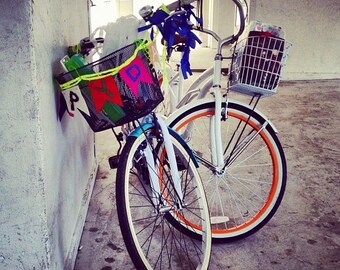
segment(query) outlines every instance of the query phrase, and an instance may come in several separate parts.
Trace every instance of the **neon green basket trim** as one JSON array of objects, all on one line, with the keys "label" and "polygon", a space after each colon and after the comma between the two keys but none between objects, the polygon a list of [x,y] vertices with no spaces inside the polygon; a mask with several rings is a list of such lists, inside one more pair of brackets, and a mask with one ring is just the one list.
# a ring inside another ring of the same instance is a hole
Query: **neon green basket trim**
[{"label": "neon green basket trim", "polygon": [[160,7],[161,10],[170,15],[170,11],[171,12],[165,4],[161,4],[163,5]]},{"label": "neon green basket trim", "polygon": [[101,72],[90,74],[88,74],[82,75],[78,77],[63,84],[60,84],[61,90],[61,91],[66,90],[78,85],[81,81],[92,81],[104,78],[115,75],[120,72],[120,70],[127,66],[131,64],[132,61],[136,58],[139,51],[143,50],[147,50],[152,41],[148,41],[144,40],[143,42],[139,44],[135,50],[133,55],[129,58],[121,65],[112,69],[109,69]]}]

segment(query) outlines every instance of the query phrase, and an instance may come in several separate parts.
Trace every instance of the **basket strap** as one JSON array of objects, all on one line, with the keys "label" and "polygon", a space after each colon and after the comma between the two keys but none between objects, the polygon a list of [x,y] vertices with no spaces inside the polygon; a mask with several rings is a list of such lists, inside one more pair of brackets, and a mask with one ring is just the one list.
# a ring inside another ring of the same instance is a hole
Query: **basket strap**
[{"label": "basket strap", "polygon": [[105,78],[111,76],[115,75],[120,72],[120,70],[131,64],[131,63],[137,56],[138,52],[143,50],[147,50],[150,45],[153,41],[144,40],[139,44],[138,44],[135,50],[133,55],[122,64],[120,66],[100,72],[91,74],[88,74],[82,75],[78,77],[63,84],[60,84],[61,91],[69,89],[77,85],[82,81],[92,81]]}]

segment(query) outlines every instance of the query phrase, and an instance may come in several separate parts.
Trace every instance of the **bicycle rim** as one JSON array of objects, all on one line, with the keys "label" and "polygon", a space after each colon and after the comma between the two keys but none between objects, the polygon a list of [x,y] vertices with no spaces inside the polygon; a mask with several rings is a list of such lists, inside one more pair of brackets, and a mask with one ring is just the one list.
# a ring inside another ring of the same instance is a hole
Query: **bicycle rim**
[{"label": "bicycle rim", "polygon": [[222,121],[222,138],[224,150],[225,168],[223,173],[215,171],[211,159],[211,149],[209,139],[211,118],[215,115],[214,102],[199,105],[189,109],[173,121],[170,126],[183,136],[195,153],[200,163],[199,171],[207,196],[212,226],[212,234],[215,241],[229,242],[244,238],[252,234],[264,226],[275,213],[281,202],[284,193],[286,182],[286,161],[282,147],[275,133],[269,125],[261,130],[265,121],[262,117],[255,112],[241,105],[233,103],[228,103],[228,117],[226,121]]},{"label": "bicycle rim", "polygon": [[[207,269],[210,260],[211,240],[211,234],[208,207],[200,177],[188,153],[176,139],[172,136],[177,160],[181,167],[180,173],[182,189],[184,193],[184,202],[179,203],[170,171],[170,166],[167,160],[166,154],[161,143],[151,136],[151,130],[147,130],[148,142],[153,145],[155,153],[162,153],[162,157],[157,158],[161,165],[157,167],[161,189],[160,195],[153,192],[148,175],[150,167],[142,155],[146,144],[144,134],[137,138],[129,137],[121,155],[116,185],[117,193],[117,207],[120,226],[126,246],[131,258],[137,269]],[[193,235],[200,235],[200,239],[196,240]]]}]

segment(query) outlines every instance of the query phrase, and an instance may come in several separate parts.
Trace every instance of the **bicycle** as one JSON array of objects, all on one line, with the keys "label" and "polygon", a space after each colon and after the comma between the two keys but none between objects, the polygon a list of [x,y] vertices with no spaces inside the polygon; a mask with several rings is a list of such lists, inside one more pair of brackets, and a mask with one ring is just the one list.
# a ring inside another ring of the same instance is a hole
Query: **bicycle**
[{"label": "bicycle", "polygon": [[[249,37],[241,42],[237,42],[245,28],[245,17],[242,7],[242,3],[238,0],[233,0],[238,10],[241,24],[237,34],[221,39],[215,32],[198,27],[192,27],[194,30],[211,35],[218,41],[218,45],[213,67],[205,71],[189,88],[187,93],[179,103],[176,110],[171,113],[167,120],[168,125],[181,135],[189,145],[200,165],[199,170],[208,199],[212,228],[213,239],[217,242],[229,242],[238,240],[249,236],[261,229],[273,216],[281,203],[285,189],[287,177],[287,167],[283,148],[277,136],[277,130],[265,115],[260,112],[256,108],[261,97],[268,96],[276,93],[279,78],[283,62],[290,44],[275,36]],[[243,64],[241,57],[251,59],[262,59],[279,66],[279,70],[272,72],[262,66],[256,68],[254,63],[248,63],[249,69],[254,71],[249,75],[239,67]],[[230,58],[232,62],[227,91],[222,94],[221,85],[222,61]],[[229,100],[228,95],[231,89],[252,96],[250,103],[246,104],[235,101]],[[222,47],[233,44],[234,50],[231,56],[227,57],[222,56]],[[269,52],[274,57],[276,48],[273,42],[279,46],[280,60],[273,60],[268,57]],[[272,82],[260,86],[256,79],[265,75],[267,81],[274,80],[276,85]],[[142,12],[152,16],[158,12],[163,12],[162,7],[154,12],[150,11],[150,7],[146,7]],[[251,74],[255,79],[255,85],[251,85]],[[254,57],[252,49],[260,55]],[[214,97],[207,97],[208,93],[212,93]],[[261,40],[267,44],[258,44]],[[164,16],[163,22],[169,18]],[[178,14],[184,11],[179,10]],[[252,42],[257,44],[249,45]]]},{"label": "bicycle", "polygon": [[[126,124],[129,131],[125,144],[120,154],[116,182],[116,198],[118,217],[121,230],[129,255],[137,269],[159,269],[163,268],[174,269],[180,268],[191,269],[207,269],[209,264],[212,239],[209,212],[204,189],[197,171],[197,163],[190,149],[182,138],[175,132],[167,127],[161,117],[152,112],[163,99],[158,83],[156,74],[149,62],[146,49],[149,43],[140,40],[90,64],[75,68],[58,76],[57,79],[64,93],[69,91],[67,101],[74,102],[83,97],[87,106],[87,112],[79,110],[93,130],[97,132]],[[71,63],[65,63],[66,67],[70,67],[77,58],[71,58]]]},{"label": "bicycle", "polygon": [[[197,29],[212,35],[219,41],[214,68],[205,72],[194,84],[201,87],[199,94],[202,99],[198,100],[192,100],[193,90],[180,102],[182,106],[166,120],[173,129],[181,133],[182,137],[194,151],[194,155],[189,155],[191,161],[197,160],[200,165],[199,173],[204,180],[204,187],[211,200],[217,198],[219,202],[209,201],[211,220],[214,240],[225,242],[241,239],[252,234],[264,226],[275,213],[280,204],[284,193],[286,182],[286,163],[283,149],[276,135],[277,131],[268,118],[255,109],[262,94],[274,94],[276,89],[268,89],[263,93],[255,88],[255,96],[248,105],[228,99],[228,91],[224,94],[220,93],[221,83],[221,62],[226,58],[222,56],[222,46],[229,44],[235,44],[245,27],[241,25],[239,32],[223,40],[212,31]],[[199,143],[204,141],[206,134],[211,134],[210,143],[213,147],[204,151]],[[242,60],[242,50],[236,50],[235,55],[231,56],[232,61],[237,62]],[[243,22],[242,6],[239,0],[233,0],[240,13],[241,22]],[[200,226],[191,231],[193,238],[200,238]],[[205,98],[212,85],[213,86],[214,98]],[[172,222],[180,228],[184,227],[187,222]],[[231,85],[230,90],[238,90],[234,87],[237,82],[234,77],[234,84]],[[252,179],[252,185],[246,184],[246,177]],[[260,176],[268,178],[267,183],[260,181]],[[228,140],[222,142],[221,137],[223,133]],[[246,89],[240,89],[248,94],[253,92]],[[179,172],[182,166],[177,158]],[[245,44],[240,42],[241,46],[245,52]],[[231,75],[237,74],[237,70],[232,70]],[[207,127],[206,133],[198,132]],[[203,136],[203,140],[198,140],[199,135]],[[221,145],[226,145],[223,152]],[[212,150],[211,156],[205,157]],[[228,136],[230,129],[233,135]],[[256,159],[257,163],[249,163]],[[235,198],[242,195],[245,198]],[[132,166],[139,166],[138,162]],[[216,186],[209,186],[212,182]],[[118,141],[122,140],[117,135]],[[258,179],[253,179],[256,174]],[[222,117],[214,117],[219,114]],[[247,151],[253,151],[250,155]],[[274,37],[269,40],[276,40]]]}]

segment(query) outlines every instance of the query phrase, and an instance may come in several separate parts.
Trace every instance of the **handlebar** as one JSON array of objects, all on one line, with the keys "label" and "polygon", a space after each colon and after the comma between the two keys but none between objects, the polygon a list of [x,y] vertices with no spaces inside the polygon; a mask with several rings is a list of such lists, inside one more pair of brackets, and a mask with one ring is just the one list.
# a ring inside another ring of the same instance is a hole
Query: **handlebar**
[{"label": "handlebar", "polygon": [[245,29],[245,22],[246,18],[244,13],[242,3],[241,4],[240,0],[233,0],[238,9],[240,20],[240,27],[238,33],[235,35],[232,36],[235,38],[232,38],[237,40],[239,36],[241,36]]},{"label": "handlebar", "polygon": [[240,25],[239,29],[237,33],[228,37],[218,41],[219,43],[218,50],[218,54],[221,54],[222,50],[222,48],[224,45],[228,45],[233,43],[238,40],[239,37],[241,36],[245,29],[245,20],[246,18],[244,13],[242,4],[240,0],[232,0],[237,7],[239,14],[240,21]]},{"label": "handlebar", "polygon": [[[214,31],[198,27],[193,26],[193,30],[205,33],[211,35],[219,44],[219,51],[222,46],[234,43],[241,35],[245,28],[245,16],[242,5],[241,0],[232,0],[237,7],[239,13],[240,21],[240,26],[238,32],[226,38],[222,39],[217,35]],[[180,1],[176,1],[165,6],[165,8],[169,13],[179,8],[181,4],[188,5],[198,0],[182,0]],[[151,6],[146,6],[140,9],[139,13],[144,20],[148,21],[150,17],[153,17],[154,13]],[[179,14],[184,11],[176,11],[168,15],[168,17],[164,18],[164,22],[175,16]],[[157,9],[160,10],[161,8]]]},{"label": "handlebar", "polygon": [[[138,31],[143,31],[152,27],[153,26],[157,26],[168,46],[167,49],[167,58],[169,59],[173,49],[176,44],[176,36],[183,36],[185,39],[183,54],[181,61],[181,65],[182,73],[185,80],[187,77],[187,73],[192,75],[189,60],[190,48],[195,48],[196,42],[201,44],[201,40],[191,31],[196,30],[211,35],[218,41],[217,55],[222,55],[222,47],[226,45],[233,44],[243,32],[245,28],[245,18],[242,5],[240,0],[232,0],[237,7],[240,19],[240,27],[237,34],[221,39],[214,31],[205,29],[203,27],[202,18],[200,18],[192,11],[193,7],[189,4],[198,0],[181,0],[172,3],[166,6],[162,5],[154,13],[151,6],[146,6],[141,9],[139,13],[143,18],[149,24],[138,29]],[[198,23],[197,27],[190,21],[192,15]],[[153,31],[151,31],[152,39],[153,37]]]}]

